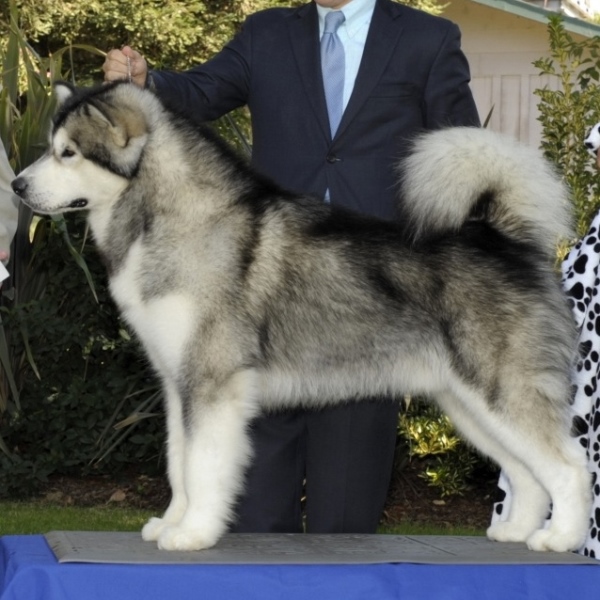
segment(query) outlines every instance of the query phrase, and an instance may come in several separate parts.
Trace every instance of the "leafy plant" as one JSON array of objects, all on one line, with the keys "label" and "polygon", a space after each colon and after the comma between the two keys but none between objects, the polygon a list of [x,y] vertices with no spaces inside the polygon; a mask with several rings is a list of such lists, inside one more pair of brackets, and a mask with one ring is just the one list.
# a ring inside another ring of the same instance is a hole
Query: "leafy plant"
[{"label": "leafy plant", "polygon": [[[46,89],[48,85],[48,64],[41,64],[28,47],[17,26],[17,13],[15,3],[10,3],[10,22],[1,24],[6,29],[5,50],[3,55],[0,85],[0,136],[14,169],[18,170],[36,158],[42,147],[42,128],[48,121],[51,110],[51,103]],[[23,207],[20,212],[19,229],[14,241],[10,266],[12,287],[7,289],[7,284],[3,285],[2,305],[3,313],[10,306],[39,293],[39,285],[30,276],[29,265],[33,249],[29,236],[31,213]],[[0,418],[5,411],[14,416],[20,409],[20,390],[22,383],[15,375],[17,367],[23,360],[23,356],[16,356],[11,351],[10,342],[3,327],[1,336],[2,368],[0,375]],[[3,442],[2,448],[6,454],[11,454]],[[50,67],[55,68],[58,63],[54,61]]]},{"label": "leafy plant", "polygon": [[449,418],[440,412],[437,407],[421,399],[407,401],[406,410],[401,413],[399,421],[399,432],[408,442],[409,457],[422,461],[423,469],[420,476],[427,480],[430,485],[439,489],[441,496],[462,495],[470,489],[470,482],[475,472],[491,472],[495,470],[487,460],[479,457],[457,434]]},{"label": "leafy plant", "polygon": [[[20,408],[4,416],[2,433],[11,452],[12,465],[5,460],[0,471],[0,486],[6,493],[16,486],[21,493],[27,493],[52,473],[77,475],[88,472],[117,472],[134,463],[140,471],[155,472],[159,462],[163,439],[162,419],[143,418],[151,415],[150,404],[157,399],[156,381],[141,355],[140,348],[119,318],[108,292],[103,267],[94,248],[82,242],[85,235],[84,217],[70,214],[67,224],[71,242],[81,248],[81,254],[95,283],[96,300],[90,291],[84,271],[72,260],[69,246],[60,231],[49,231],[41,241],[33,262],[46,277],[42,297],[15,306],[5,311],[4,323],[14,356],[25,356],[25,341],[31,346],[39,376],[34,376],[32,364],[23,359],[15,376],[23,383],[20,396]],[[128,416],[139,422],[135,429],[128,429],[129,436],[112,449],[111,424]],[[26,467],[30,467],[29,478],[14,476]],[[140,405],[143,401],[148,405],[145,412],[140,415]],[[55,223],[50,220],[46,226],[54,230]]]},{"label": "leafy plant", "polygon": [[[58,49],[74,44],[89,44],[106,50],[128,44],[140,51],[154,68],[185,69],[205,61],[224,46],[233,35],[247,15],[264,9],[305,4],[306,0],[179,0],[155,0],[151,2],[126,2],[122,0],[20,0],[20,26],[33,46],[43,56],[53,55]],[[100,78],[100,61],[92,62],[81,56],[74,56],[79,83],[89,83]],[[445,4],[435,0],[403,0],[403,3],[437,14],[441,12]],[[9,10],[0,4],[0,19]]]},{"label": "leafy plant", "polygon": [[[4,453],[0,462],[0,493],[28,493],[53,472],[81,472],[110,439],[110,435],[102,435],[112,418],[119,419],[134,411],[139,396],[156,397],[156,385],[146,364],[140,360],[139,348],[119,319],[107,292],[104,270],[95,251],[88,242],[85,221],[81,216],[37,218],[23,204],[20,208],[19,225],[11,251],[10,280],[2,286],[0,344],[0,447]],[[71,58],[76,51],[95,55],[99,52],[88,46],[65,47],[47,58],[40,57],[29,44],[19,27],[16,3],[10,0],[10,22],[1,22],[4,45],[0,47],[0,136],[14,170],[18,172],[37,158],[44,149],[50,117],[54,110],[50,82],[69,77],[63,66],[63,57]],[[96,463],[93,468],[117,469],[131,462],[156,461],[162,439],[161,421],[156,420],[139,429],[100,468]]]},{"label": "leafy plant", "polygon": [[536,89],[534,93],[540,97],[539,108],[540,114],[539,119],[543,126],[541,146],[546,157],[556,165],[571,191],[578,237],[585,233],[593,217],[600,207],[600,176],[582,142],[590,127],[600,120],[600,74],[598,63],[600,56],[600,37],[577,41],[566,31],[560,16],[552,14],[549,18],[548,31],[551,56],[534,62],[541,75],[550,77],[554,84],[552,88],[547,85],[540,89]]}]

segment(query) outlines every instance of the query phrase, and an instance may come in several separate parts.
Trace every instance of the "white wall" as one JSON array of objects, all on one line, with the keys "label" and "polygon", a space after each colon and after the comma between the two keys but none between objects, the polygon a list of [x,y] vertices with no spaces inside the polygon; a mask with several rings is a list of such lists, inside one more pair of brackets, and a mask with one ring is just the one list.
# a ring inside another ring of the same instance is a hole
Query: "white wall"
[{"label": "white wall", "polygon": [[[549,55],[549,44],[546,24],[521,17],[467,0],[453,0],[442,15],[458,24],[462,32],[462,47],[470,63],[472,79],[471,85],[482,122],[494,106],[489,128],[509,134],[520,140],[535,146],[539,146],[541,127],[539,123],[537,105],[539,98],[532,92],[547,85],[555,90],[558,82],[541,75],[532,63],[541,57]],[[571,34],[578,41],[584,38]]]}]

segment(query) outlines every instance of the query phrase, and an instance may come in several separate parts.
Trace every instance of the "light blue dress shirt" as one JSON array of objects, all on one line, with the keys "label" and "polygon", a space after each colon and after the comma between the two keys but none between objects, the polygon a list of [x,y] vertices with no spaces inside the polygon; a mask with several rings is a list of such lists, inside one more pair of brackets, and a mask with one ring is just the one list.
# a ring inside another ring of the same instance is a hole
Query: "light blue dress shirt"
[{"label": "light blue dress shirt", "polygon": [[[343,106],[345,110],[352,93],[362,57],[376,0],[352,0],[341,9],[345,17],[345,22],[337,29],[337,34],[344,47],[345,57],[345,73],[343,97]],[[319,18],[319,25],[320,39],[323,34],[326,14],[333,9],[317,6]],[[323,199],[327,203],[331,202],[328,188]]]},{"label": "light blue dress shirt", "polygon": [[[345,55],[345,74],[343,98],[343,106],[346,107],[352,92],[362,57],[376,0],[353,0],[341,9],[345,17],[344,23],[339,27],[337,34],[344,47]],[[333,9],[318,6],[320,37],[322,37],[324,27],[325,15]]]}]

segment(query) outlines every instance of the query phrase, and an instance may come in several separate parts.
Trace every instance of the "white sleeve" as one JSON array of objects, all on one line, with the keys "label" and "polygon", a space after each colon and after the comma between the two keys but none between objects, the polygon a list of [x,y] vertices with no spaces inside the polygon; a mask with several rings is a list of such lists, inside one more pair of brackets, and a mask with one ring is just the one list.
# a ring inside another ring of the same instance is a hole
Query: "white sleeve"
[{"label": "white sleeve", "polygon": [[11,242],[17,228],[19,199],[12,191],[10,184],[15,177],[14,173],[9,163],[3,144],[0,142],[0,250],[9,251]]}]

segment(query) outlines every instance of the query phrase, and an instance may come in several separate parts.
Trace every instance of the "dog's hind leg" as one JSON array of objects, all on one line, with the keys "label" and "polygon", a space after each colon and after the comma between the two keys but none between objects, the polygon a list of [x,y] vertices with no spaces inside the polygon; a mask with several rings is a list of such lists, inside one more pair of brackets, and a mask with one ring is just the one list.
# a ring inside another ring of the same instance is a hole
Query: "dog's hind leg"
[{"label": "dog's hind leg", "polygon": [[178,524],[182,519],[187,507],[187,497],[184,480],[185,450],[185,433],[184,429],[181,399],[175,385],[165,380],[163,384],[167,417],[167,454],[168,476],[172,497],[168,507],[162,518],[152,517],[142,529],[142,538],[146,541],[156,541],[166,527]]},{"label": "dog's hind leg", "polygon": [[247,429],[250,421],[255,415],[256,409],[255,405],[256,389],[254,371],[246,370],[233,375],[222,385],[204,382],[191,401],[189,409],[189,422],[184,433],[186,440],[185,445],[184,480],[187,503],[185,512],[178,523],[164,527],[158,537],[158,547],[167,550],[197,550],[213,546],[225,532],[232,518],[235,501],[242,488],[244,472],[250,460],[251,448]]},{"label": "dog's hind leg", "polygon": [[495,523],[488,528],[487,533],[488,538],[498,541],[525,542],[532,533],[541,527],[549,511],[550,497],[544,488],[532,475],[530,470],[498,441],[493,431],[484,430],[472,413],[462,404],[461,400],[451,393],[436,397],[439,403],[463,437],[472,444],[475,448],[501,466],[510,482],[513,495],[508,520]]},{"label": "dog's hind leg", "polygon": [[488,528],[486,533],[488,538],[492,540],[506,542],[525,542],[533,532],[541,528],[549,514],[550,506],[550,496],[543,486],[532,476],[528,468],[512,456],[507,455],[504,461],[497,461],[502,467],[511,487],[512,495],[509,514],[506,520],[493,523]]},{"label": "dog's hind leg", "polygon": [[[568,551],[576,550],[583,544],[587,531],[591,501],[591,476],[587,469],[585,451],[570,434],[566,417],[551,414],[555,405],[541,396],[543,392],[530,385],[526,389],[511,385],[512,400],[507,398],[502,411],[491,408],[479,398],[465,396],[472,408],[467,409],[465,403],[442,403],[452,419],[452,405],[456,411],[457,425],[463,434],[503,467],[513,487],[513,503],[507,525],[493,525],[488,533],[494,539],[509,540],[524,539],[530,548],[536,550]],[[541,406],[547,407],[543,423],[535,422],[534,409]],[[547,496],[552,501],[552,517],[548,528],[542,529],[548,507]],[[540,400],[528,412],[523,406],[523,398],[536,398]]]},{"label": "dog's hind leg", "polygon": [[552,500],[552,515],[549,528],[536,530],[526,541],[530,549],[541,551],[569,551],[579,549],[584,542],[589,523],[592,499],[591,486],[591,475],[586,466],[581,464],[578,455],[582,448],[577,446],[577,442],[571,437],[570,444],[564,444],[561,450],[561,461],[553,460],[550,453],[554,448],[541,446],[529,452],[529,458],[538,478],[550,493]]},{"label": "dog's hind leg", "polygon": [[[547,528],[540,527],[527,538],[527,544],[532,550],[565,552],[579,549],[585,540],[589,523],[592,497],[591,484],[591,475],[587,467],[586,451],[571,434],[571,427],[568,402],[569,390],[560,377],[545,369],[536,373],[531,371],[527,376],[506,378],[503,411],[492,409],[488,411],[497,422],[494,430],[507,449],[526,467],[549,494],[552,504],[552,515]],[[519,503],[528,502],[526,498],[514,498]]]}]

